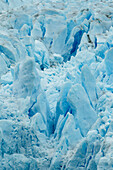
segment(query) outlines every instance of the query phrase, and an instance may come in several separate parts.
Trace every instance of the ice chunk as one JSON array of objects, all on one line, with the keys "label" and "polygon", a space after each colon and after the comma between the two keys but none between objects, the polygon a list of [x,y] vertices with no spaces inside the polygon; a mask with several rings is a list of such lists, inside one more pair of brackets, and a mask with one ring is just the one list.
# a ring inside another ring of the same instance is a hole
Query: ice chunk
[{"label": "ice chunk", "polygon": [[33,24],[33,29],[31,33],[31,34],[35,41],[36,40],[40,38],[43,37],[43,33],[41,29],[41,24],[40,23],[36,21],[34,25]]},{"label": "ice chunk", "polygon": [[66,169],[73,169],[73,167],[78,170],[82,167],[86,169],[90,169],[91,168],[93,170],[97,169],[97,162],[95,160],[95,155],[98,154],[99,151],[101,146],[101,139],[99,133],[98,135],[98,131],[94,130],[93,131],[89,131],[86,138],[83,138],[77,146],[76,144],[76,147],[74,151],[73,152],[72,158],[69,154],[68,158],[68,162],[66,162],[67,166],[66,165]]},{"label": "ice chunk", "polygon": [[62,164],[62,157],[61,153],[57,152],[56,152],[54,157],[53,158],[51,163],[50,170],[56,169],[60,169],[60,168]]},{"label": "ice chunk", "polygon": [[[47,47],[51,47],[51,45],[55,47],[52,47],[52,51],[53,49],[54,53],[58,53],[59,54],[62,49],[63,48],[66,36],[66,23],[65,16],[61,16],[62,14],[60,15],[48,15],[46,18],[45,23],[44,27],[45,25],[45,31],[44,40]],[[59,39],[61,42],[59,42],[61,44],[58,44],[58,43]],[[61,49],[59,48],[60,46],[58,45],[61,45]],[[57,50],[59,49],[60,51]],[[63,34],[64,32],[64,36]],[[63,39],[62,37],[63,35]]]},{"label": "ice chunk", "polygon": [[29,26],[26,24],[24,24],[20,30],[21,37],[26,36],[31,34],[30,26]]},{"label": "ice chunk", "polygon": [[26,122],[27,118],[25,121],[21,122],[16,122],[9,120],[0,120],[1,137],[2,139],[1,147],[2,157],[3,158],[6,154],[11,155],[15,153],[19,153],[26,154],[28,157],[32,155],[32,151],[31,153],[30,148],[34,149],[33,148],[33,144],[34,145],[36,146],[38,142],[37,132],[31,127],[28,121]]},{"label": "ice chunk", "polygon": [[23,36],[21,40],[25,47],[26,51],[26,55],[25,56],[27,55],[31,57],[34,57],[35,44],[34,40],[31,36],[27,35],[29,36]]},{"label": "ice chunk", "polygon": [[89,100],[85,91],[81,85],[79,84],[73,86],[72,87],[69,92],[67,98],[70,105],[74,111],[75,117],[77,125],[80,129],[82,135],[85,136],[86,136],[87,133],[95,121],[96,121],[97,117],[97,113],[94,111],[89,102]]},{"label": "ice chunk", "polygon": [[70,52],[71,55],[75,56],[77,52],[78,47],[81,41],[82,35],[83,37],[84,30],[78,27],[74,27],[71,34],[71,37],[75,37],[74,38],[73,46]]},{"label": "ice chunk", "polygon": [[30,117],[37,113],[37,112],[41,113],[42,118],[40,117],[46,125],[47,130],[47,134],[49,135],[54,132],[53,122],[50,110],[49,105],[47,101],[46,96],[43,91],[42,93],[41,91],[40,95],[39,93],[35,102],[34,100],[34,102],[30,109],[29,110],[29,115]]},{"label": "ice chunk", "polygon": [[[10,29],[9,31],[8,29],[6,33],[5,29],[3,32],[1,29],[0,37],[1,41],[1,46],[4,46],[2,47],[1,48],[2,51],[5,55],[5,57],[4,57],[8,66],[10,66],[12,62],[14,63],[16,61],[24,59],[27,53],[26,54],[26,49],[24,45],[21,41],[19,37],[20,37],[20,35],[16,29]],[[5,43],[2,44],[2,42],[3,42]]]},{"label": "ice chunk", "polygon": [[104,30],[102,23],[97,20],[92,20],[91,24],[90,25],[90,34],[97,34],[95,35],[99,34],[102,34]]},{"label": "ice chunk", "polygon": [[4,155],[4,153],[11,152],[9,151],[14,150],[14,146],[12,146],[12,142],[11,137],[12,135],[11,134],[13,130],[13,125],[14,125],[13,121],[7,120],[0,120],[0,127],[2,136],[3,144],[2,149],[1,147],[2,155]]},{"label": "ice chunk", "polygon": [[60,124],[57,128],[56,133],[57,133],[56,140],[59,139],[59,143],[57,149],[57,150],[52,160],[51,167],[50,169],[53,169],[53,167],[58,168],[60,168],[60,165],[62,161],[62,155],[66,154],[68,150],[74,148],[78,142],[79,142],[82,137],[80,133],[79,129],[75,129],[75,125],[74,116],[72,114],[68,113],[67,113],[66,117],[65,117],[61,120]]},{"label": "ice chunk", "polygon": [[66,117],[66,121],[63,128],[61,138],[65,138],[64,137],[67,139],[68,143],[68,147],[71,148],[75,147],[78,142],[82,137],[80,133],[79,129],[75,129],[76,125],[75,127],[75,123],[74,116],[72,114],[68,113],[67,113]]},{"label": "ice chunk", "polygon": [[47,131],[47,128],[44,122],[42,115],[39,113],[35,114],[31,119],[31,125],[36,132],[39,131],[41,133],[45,133],[46,135]]},{"label": "ice chunk", "polygon": [[98,134],[97,130],[92,130],[88,132],[87,137],[88,142],[91,143],[96,141]]},{"label": "ice chunk", "polygon": [[84,33],[82,37],[81,42],[79,46],[79,50],[81,51],[85,49],[88,49],[89,44],[88,43],[88,37],[86,33]]},{"label": "ice chunk", "polygon": [[0,83],[5,85],[10,84],[14,83],[13,82],[13,78],[11,72],[7,72],[6,74],[1,76],[1,78]]},{"label": "ice chunk", "polygon": [[56,63],[60,63],[60,65],[63,61],[63,57],[59,54],[53,54],[54,60]]},{"label": "ice chunk", "polygon": [[87,50],[83,50],[83,51],[78,52],[75,59],[79,69],[81,70],[82,66],[87,64],[88,66],[92,65],[90,64],[95,62],[95,54],[94,53]]},{"label": "ice chunk", "polygon": [[6,154],[3,160],[0,161],[0,169],[18,169],[16,168],[21,169],[27,169],[31,170],[34,169],[38,169],[38,165],[36,160],[33,158],[32,157],[28,158],[22,154],[19,154],[15,153],[17,154],[8,155]]},{"label": "ice chunk", "polygon": [[55,53],[63,55],[64,53],[65,47],[64,49],[65,45],[65,42],[67,34],[67,29],[66,28],[63,30],[62,31],[54,41],[52,47],[52,52]]},{"label": "ice chunk", "polygon": [[111,160],[113,153],[113,143],[112,134],[113,136],[112,132],[111,134],[108,133],[105,138],[101,144],[101,147],[99,152],[96,156],[96,161],[98,164],[97,169],[101,170],[104,169],[112,169],[113,163],[112,158]]},{"label": "ice chunk", "polygon": [[95,51],[96,56],[98,56],[102,58],[103,60],[105,57],[105,53],[109,48],[108,44],[106,43],[104,44],[103,44],[97,47],[96,52]]},{"label": "ice chunk", "polygon": [[73,169],[73,166],[74,168],[79,170],[81,166],[82,167],[84,168],[85,166],[86,160],[86,156],[88,144],[86,140],[83,140],[79,145],[79,147],[77,147],[74,155],[72,156],[71,161],[70,159],[67,163],[66,169]]},{"label": "ice chunk", "polygon": [[76,16],[77,24],[81,24],[85,19],[89,20],[91,16],[92,15],[90,10],[88,8],[87,10],[83,10],[80,14],[79,12],[80,16],[78,14],[77,18]]},{"label": "ice chunk", "polygon": [[43,120],[47,127],[48,133],[49,134],[51,134],[53,131],[53,122],[51,118],[51,113],[49,107],[49,105],[47,101],[45,93],[42,90],[40,84],[40,78],[36,69],[36,65],[33,58],[27,57],[26,58],[22,63],[18,64],[17,65],[14,72],[14,77],[13,90],[14,94],[20,97],[25,98],[28,96],[30,97],[30,101],[28,109],[28,114],[30,118],[38,112],[41,114]]},{"label": "ice chunk", "polygon": [[18,58],[18,56],[16,50],[13,46],[10,41],[4,40],[4,42],[1,38],[0,41],[0,51],[2,54],[3,52],[6,57],[7,55],[7,57],[11,63],[14,63]]},{"label": "ice chunk", "polygon": [[15,23],[14,27],[19,30],[21,29],[24,24],[26,24],[32,28],[33,27],[32,23],[32,19],[29,15],[25,14],[17,13],[16,16]]}]

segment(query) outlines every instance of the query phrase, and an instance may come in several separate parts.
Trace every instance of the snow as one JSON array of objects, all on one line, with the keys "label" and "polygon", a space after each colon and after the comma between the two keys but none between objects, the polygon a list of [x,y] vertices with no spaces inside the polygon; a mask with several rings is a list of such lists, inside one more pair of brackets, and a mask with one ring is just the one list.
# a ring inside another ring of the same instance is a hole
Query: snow
[{"label": "snow", "polygon": [[47,0],[43,1],[39,0],[1,0],[0,3],[0,169],[39,169],[43,170],[48,169],[59,169],[94,170],[113,169],[113,114],[113,4],[112,0],[90,0],[86,1],[72,0],[68,1],[64,0]]}]

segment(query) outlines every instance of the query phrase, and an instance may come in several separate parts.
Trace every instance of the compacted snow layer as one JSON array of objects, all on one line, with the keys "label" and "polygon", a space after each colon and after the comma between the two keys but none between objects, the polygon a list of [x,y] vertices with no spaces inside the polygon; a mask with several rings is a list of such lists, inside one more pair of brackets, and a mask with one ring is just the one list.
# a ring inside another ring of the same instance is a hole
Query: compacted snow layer
[{"label": "compacted snow layer", "polygon": [[79,170],[113,170],[113,77],[113,4],[112,0],[95,0],[72,0],[68,1],[64,0],[53,1],[47,0],[43,1],[37,0],[1,0],[0,3],[0,169],[28,170],[30,169],[35,170],[39,169],[44,170],[48,169],[52,170],[56,169]]}]

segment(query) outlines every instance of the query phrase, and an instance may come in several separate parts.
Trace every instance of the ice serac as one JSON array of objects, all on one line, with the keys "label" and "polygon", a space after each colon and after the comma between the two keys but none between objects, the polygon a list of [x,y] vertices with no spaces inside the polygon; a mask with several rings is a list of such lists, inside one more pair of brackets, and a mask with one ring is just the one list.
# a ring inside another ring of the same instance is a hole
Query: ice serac
[{"label": "ice serac", "polygon": [[[66,28],[62,30],[62,31],[58,36],[53,43],[52,50],[54,53],[58,53],[62,55],[64,54],[65,46],[65,42],[67,34],[67,29]],[[63,44],[63,45],[62,46],[62,44]]]},{"label": "ice serac", "polygon": [[97,114],[91,106],[87,95],[84,89],[80,84],[77,84],[73,86],[72,87],[69,92],[67,98],[70,105],[72,109],[72,112],[74,109],[74,115],[76,122],[77,125],[76,126],[80,128],[80,131],[83,136],[86,136],[87,133],[96,120],[97,118]]},{"label": "ice serac", "polygon": [[55,133],[57,134],[57,138],[60,139],[61,139],[59,146],[60,146],[64,139],[66,138],[67,142],[67,147],[69,148],[73,148],[82,137],[78,128],[76,128],[75,119],[74,121],[74,116],[68,112],[66,116],[62,119],[60,120],[56,128],[56,129]]},{"label": "ice serac", "polygon": [[51,163],[51,167],[50,168],[51,170],[55,168],[56,169],[60,169],[60,168],[62,164],[63,159],[62,155],[66,154],[67,153],[69,149],[73,149],[82,138],[81,134],[79,129],[76,129],[74,118],[74,116],[68,112],[66,116],[65,117],[63,116],[60,117],[55,131],[55,139],[60,141],[59,142],[59,143],[57,147],[56,153],[55,153]]},{"label": "ice serac", "polygon": [[49,57],[50,59],[49,54],[49,52],[46,47],[41,41],[35,40],[35,53],[34,54],[35,60],[38,64],[39,63],[41,69],[43,70],[44,68],[48,68],[50,66]]},{"label": "ice serac", "polygon": [[77,52],[78,47],[81,41],[82,35],[83,37],[84,30],[78,27],[74,27],[72,31],[72,35],[70,35],[74,37],[74,39],[73,46],[70,53],[71,55],[75,56]]},{"label": "ice serac", "polygon": [[43,33],[41,28],[41,24],[36,20],[36,21],[33,26],[33,31],[32,29],[31,34],[35,41],[36,40],[40,38],[43,37]]},{"label": "ice serac", "polygon": [[27,58],[21,63],[16,65],[14,75],[14,83],[13,87],[14,93],[18,94],[20,96],[25,98],[26,96],[30,96],[36,94],[35,96],[35,98],[38,93],[39,93],[40,87],[40,79],[35,67],[35,63],[33,59],[29,57],[25,57]]},{"label": "ice serac", "polygon": [[86,64],[85,66],[82,67],[81,78],[82,84],[88,96],[90,103],[93,107],[95,107],[95,103],[97,98],[96,93],[96,81],[89,68]]},{"label": "ice serac", "polygon": [[[41,93],[37,95],[36,100],[36,102],[35,100],[29,109],[29,116],[31,117],[37,113],[38,112],[40,113],[42,117],[42,121],[46,124],[47,132],[46,131],[47,135],[48,135],[52,134],[54,131],[54,125],[51,111],[50,110],[49,106],[45,93],[42,91]],[[31,100],[32,102],[32,97]]]},{"label": "ice serac", "polygon": [[[77,52],[77,50],[81,41],[81,39],[83,35],[84,31],[85,33],[84,29],[78,26],[75,26],[72,30],[69,37],[67,36],[65,41],[65,47],[64,51],[62,55],[64,58],[64,60],[65,62],[71,59],[71,56],[75,56]],[[67,38],[68,37],[68,40]]]},{"label": "ice serac", "polygon": [[56,126],[58,119],[60,115],[64,115],[65,116],[67,112],[68,112],[70,107],[68,102],[67,101],[67,96],[70,89],[72,85],[70,82],[68,82],[63,85],[65,86],[63,86],[61,91],[60,94],[59,98],[57,102],[56,110],[55,125]]},{"label": "ice serac", "polygon": [[0,54],[0,78],[1,76],[2,75],[8,71],[8,68],[6,63],[4,59],[4,55],[2,54]]},{"label": "ice serac", "polygon": [[16,65],[14,72],[14,79],[13,88],[14,94],[22,98],[26,98],[28,96],[30,97],[30,101],[28,111],[28,115],[31,117],[37,113],[40,112],[42,116],[42,118],[47,127],[47,133],[50,134],[51,134],[53,130],[51,117],[51,113],[49,107],[49,105],[47,101],[46,96],[44,92],[41,88],[40,83],[40,78],[36,69],[36,65],[33,58],[27,57],[26,58],[22,63]]},{"label": "ice serac", "polygon": [[74,154],[71,156],[70,157],[67,163],[66,164],[65,170],[66,168],[66,170],[70,170],[74,168],[73,167],[78,170],[82,168],[82,169],[87,170],[87,169],[90,170],[96,170],[97,168],[97,164],[95,160],[95,157],[96,155],[99,151],[101,146],[100,143],[101,139],[97,131],[95,130],[90,131],[87,135],[87,137],[82,140],[78,145],[74,151]]},{"label": "ice serac", "polygon": [[109,75],[113,74],[113,48],[112,48],[106,52],[105,63],[108,76]]},{"label": "ice serac", "polygon": [[[46,17],[44,17],[44,23],[43,27],[45,28],[44,31],[45,29],[44,41],[47,47],[53,48],[52,49],[53,53],[59,53],[58,49],[61,53],[63,49],[65,44],[66,32],[67,31],[66,28],[66,23],[65,16],[62,15],[62,13],[55,11],[45,10],[43,11],[47,12]],[[51,15],[49,14],[51,11]],[[56,14],[53,13],[56,12]]]}]

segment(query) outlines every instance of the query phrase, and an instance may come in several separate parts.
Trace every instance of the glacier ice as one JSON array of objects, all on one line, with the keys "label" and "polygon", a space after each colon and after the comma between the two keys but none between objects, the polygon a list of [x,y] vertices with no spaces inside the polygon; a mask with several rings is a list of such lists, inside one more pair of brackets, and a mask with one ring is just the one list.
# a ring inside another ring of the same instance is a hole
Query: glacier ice
[{"label": "glacier ice", "polygon": [[46,0],[42,2],[41,0],[1,0],[0,3],[0,170],[9,169],[31,169],[35,170],[39,169],[43,170],[48,169],[52,170],[56,169],[63,170],[65,169],[69,170],[73,169],[78,170],[94,170],[113,169],[112,152],[113,144],[113,9],[112,0],[90,0],[86,1],[72,0],[68,1],[64,0]]}]

